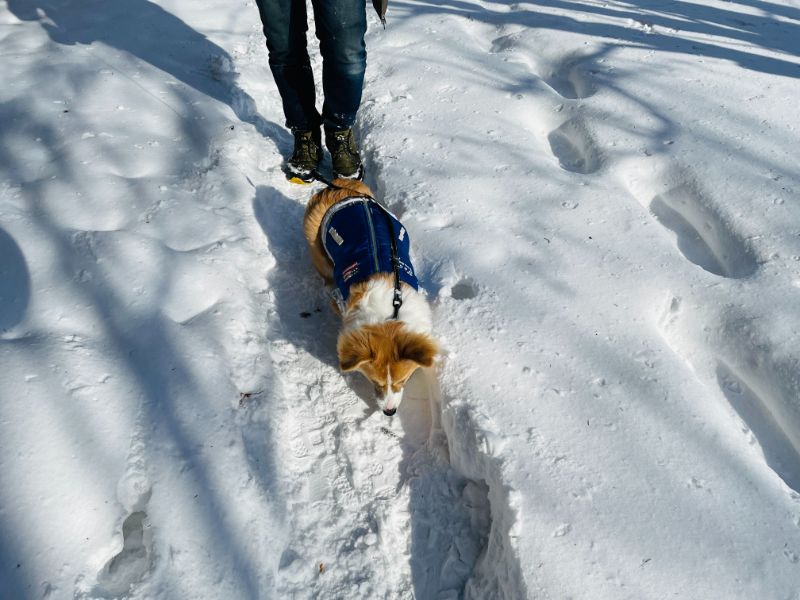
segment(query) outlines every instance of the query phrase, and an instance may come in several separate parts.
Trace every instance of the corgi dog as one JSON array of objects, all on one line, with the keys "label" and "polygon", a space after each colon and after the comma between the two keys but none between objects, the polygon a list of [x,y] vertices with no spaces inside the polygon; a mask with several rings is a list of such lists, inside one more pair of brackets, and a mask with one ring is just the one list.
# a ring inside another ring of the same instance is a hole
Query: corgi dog
[{"label": "corgi dog", "polygon": [[368,186],[358,180],[336,179],[329,187],[313,195],[305,211],[303,226],[313,265],[322,277],[332,296],[334,309],[343,319],[337,342],[337,353],[342,372],[359,371],[373,383],[379,408],[388,416],[394,415],[402,400],[404,386],[418,367],[431,367],[438,352],[438,346],[431,334],[432,326],[431,309],[419,288],[409,256],[410,243],[408,233],[395,217],[377,202]]}]

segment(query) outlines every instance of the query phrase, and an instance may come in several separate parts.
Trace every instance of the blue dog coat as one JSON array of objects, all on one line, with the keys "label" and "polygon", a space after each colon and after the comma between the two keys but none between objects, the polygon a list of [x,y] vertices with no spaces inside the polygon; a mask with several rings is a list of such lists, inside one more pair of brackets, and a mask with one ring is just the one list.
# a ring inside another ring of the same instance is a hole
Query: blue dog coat
[{"label": "blue dog coat", "polygon": [[395,238],[400,280],[418,290],[418,282],[409,256],[410,240],[406,230],[392,214],[371,198],[355,197],[339,202],[329,209],[322,221],[321,230],[323,247],[334,266],[333,271],[337,288],[335,297],[342,307],[348,298],[350,287],[356,283],[364,281],[376,273],[394,273],[391,246],[391,235]]}]

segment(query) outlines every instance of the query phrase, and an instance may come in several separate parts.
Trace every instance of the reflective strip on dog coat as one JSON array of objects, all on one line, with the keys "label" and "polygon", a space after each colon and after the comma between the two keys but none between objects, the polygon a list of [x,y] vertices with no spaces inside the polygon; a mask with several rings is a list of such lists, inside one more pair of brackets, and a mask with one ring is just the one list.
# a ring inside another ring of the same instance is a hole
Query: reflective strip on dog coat
[{"label": "reflective strip on dog coat", "polygon": [[400,280],[418,290],[418,282],[409,256],[410,242],[407,231],[393,215],[374,200],[364,197],[356,197],[339,202],[329,209],[322,222],[321,231],[323,247],[334,266],[333,271],[337,289],[336,298],[342,307],[349,296],[350,287],[377,273],[393,273],[390,235],[395,236],[399,267]]}]

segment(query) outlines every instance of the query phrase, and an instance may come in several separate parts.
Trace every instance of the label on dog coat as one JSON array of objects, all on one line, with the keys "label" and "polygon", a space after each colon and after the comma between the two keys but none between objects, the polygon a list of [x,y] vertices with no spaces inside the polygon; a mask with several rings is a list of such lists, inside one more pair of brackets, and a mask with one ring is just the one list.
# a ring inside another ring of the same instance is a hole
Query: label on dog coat
[{"label": "label on dog coat", "polygon": [[343,244],[343,240],[336,230],[332,227],[331,226],[328,230],[329,234],[338,245],[342,245]]},{"label": "label on dog coat", "polygon": [[377,273],[393,274],[391,238],[394,237],[397,250],[400,280],[418,290],[418,282],[409,256],[410,239],[404,227],[391,213],[372,199],[357,197],[335,204],[326,214],[322,223],[323,245],[334,266],[334,278],[343,302],[349,297],[349,287]]},{"label": "label on dog coat", "polygon": [[342,277],[345,282],[347,282],[353,277],[358,274],[359,270],[359,264],[356,262],[346,268],[342,272]]}]

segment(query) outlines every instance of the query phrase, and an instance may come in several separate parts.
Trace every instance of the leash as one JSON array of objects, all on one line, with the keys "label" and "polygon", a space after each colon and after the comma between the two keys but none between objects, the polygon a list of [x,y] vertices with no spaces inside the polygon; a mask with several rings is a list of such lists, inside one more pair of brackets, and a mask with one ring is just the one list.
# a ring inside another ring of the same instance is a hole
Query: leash
[{"label": "leash", "polygon": [[313,169],[309,174],[312,179],[324,184],[329,187],[336,189],[344,189],[339,186],[334,184],[334,183],[323,176],[317,169]]},{"label": "leash", "polygon": [[[391,259],[394,278],[394,287],[392,303],[393,311],[392,320],[398,320],[399,311],[403,303],[402,296],[400,274],[400,264],[392,219],[388,211],[381,208],[389,233],[391,253]],[[342,190],[348,188],[342,188],[326,178],[315,169],[310,174],[312,178],[322,183],[331,188]],[[374,198],[370,198],[374,201]]]}]

